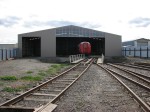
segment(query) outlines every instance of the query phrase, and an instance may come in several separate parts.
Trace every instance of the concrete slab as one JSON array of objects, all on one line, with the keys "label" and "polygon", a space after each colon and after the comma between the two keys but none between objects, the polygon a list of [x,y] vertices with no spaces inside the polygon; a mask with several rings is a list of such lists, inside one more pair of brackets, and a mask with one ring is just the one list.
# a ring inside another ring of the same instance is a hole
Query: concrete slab
[{"label": "concrete slab", "polygon": [[74,64],[75,64],[80,62],[81,61],[85,59],[80,59],[73,62],[70,62]]},{"label": "concrete slab", "polygon": [[51,112],[58,106],[55,104],[50,103],[47,107],[42,110],[41,112]]},{"label": "concrete slab", "polygon": [[103,62],[102,58],[98,58],[97,63],[98,64],[102,64]]}]

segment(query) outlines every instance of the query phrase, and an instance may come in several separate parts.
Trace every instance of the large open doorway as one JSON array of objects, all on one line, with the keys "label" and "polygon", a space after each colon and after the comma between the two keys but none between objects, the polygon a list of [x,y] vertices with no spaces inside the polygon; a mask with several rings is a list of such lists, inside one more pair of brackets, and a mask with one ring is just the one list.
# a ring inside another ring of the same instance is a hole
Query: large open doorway
[{"label": "large open doorway", "polygon": [[40,57],[41,55],[41,38],[39,37],[22,37],[22,56],[25,57]]},{"label": "large open doorway", "polygon": [[85,41],[90,42],[91,46],[91,55],[101,55],[102,53],[105,54],[105,39],[103,38],[97,38],[99,37],[94,38],[78,37],[56,37],[56,55],[59,56],[66,56],[70,55],[79,54],[79,50],[78,46],[80,42],[84,42]]}]

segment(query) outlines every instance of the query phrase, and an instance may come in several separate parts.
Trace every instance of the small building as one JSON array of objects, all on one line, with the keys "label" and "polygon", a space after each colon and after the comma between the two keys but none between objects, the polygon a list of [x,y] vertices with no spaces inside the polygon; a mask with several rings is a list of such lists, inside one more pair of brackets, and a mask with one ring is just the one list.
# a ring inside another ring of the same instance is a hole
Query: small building
[{"label": "small building", "polygon": [[18,54],[18,44],[0,44],[0,61],[6,60],[12,58],[17,58]]},{"label": "small building", "polygon": [[19,57],[36,57],[34,56],[41,57],[58,57],[62,56],[64,57],[70,55],[79,54],[79,50],[78,46],[80,42],[86,41],[90,43],[92,47],[91,48],[91,55],[99,55],[103,54],[106,56],[121,56],[121,37],[120,35],[112,34],[100,31],[98,31],[91,29],[81,27],[77,26],[69,25],[70,26],[65,26],[56,28],[39,31],[32,32],[20,34],[18,36],[18,43],[19,53]]},{"label": "small building", "polygon": [[150,46],[150,39],[141,38],[139,39],[134,40],[130,41],[127,41],[122,43],[122,46],[136,46],[134,47],[143,46]]},{"label": "small building", "polygon": [[18,45],[16,44],[0,44],[0,49],[13,49],[18,47]]},{"label": "small building", "polygon": [[139,57],[142,58],[150,58],[150,39],[140,38],[142,39],[139,39],[131,41],[123,42],[122,45],[122,55],[125,56]]}]

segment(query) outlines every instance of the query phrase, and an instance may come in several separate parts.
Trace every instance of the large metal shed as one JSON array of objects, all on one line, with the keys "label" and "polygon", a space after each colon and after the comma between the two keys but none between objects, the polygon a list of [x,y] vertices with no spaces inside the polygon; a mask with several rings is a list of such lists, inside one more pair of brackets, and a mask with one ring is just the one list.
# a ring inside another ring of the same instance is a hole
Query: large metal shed
[{"label": "large metal shed", "polygon": [[56,28],[38,31],[21,34],[18,35],[18,43],[19,53],[19,57],[52,57],[65,56],[63,57],[70,55],[77,54],[79,53],[78,48],[78,44],[81,42],[86,41],[90,42],[92,47],[92,51],[91,55],[99,55],[104,54],[104,55],[109,57],[114,56],[121,56],[121,36],[104,32],[94,30],[86,28],[70,25],[69,26],[65,26]]}]

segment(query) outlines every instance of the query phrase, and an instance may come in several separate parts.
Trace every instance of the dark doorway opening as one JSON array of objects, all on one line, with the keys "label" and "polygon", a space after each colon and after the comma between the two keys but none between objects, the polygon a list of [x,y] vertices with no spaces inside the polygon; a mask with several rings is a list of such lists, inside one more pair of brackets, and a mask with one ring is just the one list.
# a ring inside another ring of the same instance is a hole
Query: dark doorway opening
[{"label": "dark doorway opening", "polygon": [[104,38],[100,38],[96,37],[96,38],[76,37],[56,37],[56,55],[59,56],[66,56],[70,55],[79,54],[79,50],[78,46],[80,42],[84,42],[85,41],[90,43],[91,45],[91,55],[101,55],[103,53],[105,56],[105,40]]},{"label": "dark doorway opening", "polygon": [[39,37],[22,37],[22,56],[25,57],[40,57],[41,55],[41,38]]}]

